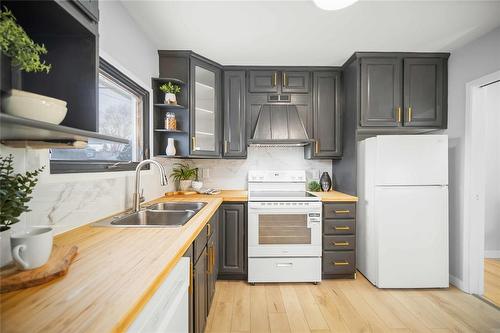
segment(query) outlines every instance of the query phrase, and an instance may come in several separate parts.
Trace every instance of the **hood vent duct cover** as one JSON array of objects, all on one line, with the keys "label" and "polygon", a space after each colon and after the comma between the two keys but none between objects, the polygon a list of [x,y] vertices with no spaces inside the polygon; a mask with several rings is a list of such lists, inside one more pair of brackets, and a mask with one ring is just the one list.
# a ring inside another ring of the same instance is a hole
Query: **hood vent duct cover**
[{"label": "hood vent duct cover", "polygon": [[303,146],[312,142],[309,139],[303,123],[299,115],[297,107],[289,104],[283,105],[265,104],[261,108],[251,140],[249,140],[249,145],[262,146]]}]

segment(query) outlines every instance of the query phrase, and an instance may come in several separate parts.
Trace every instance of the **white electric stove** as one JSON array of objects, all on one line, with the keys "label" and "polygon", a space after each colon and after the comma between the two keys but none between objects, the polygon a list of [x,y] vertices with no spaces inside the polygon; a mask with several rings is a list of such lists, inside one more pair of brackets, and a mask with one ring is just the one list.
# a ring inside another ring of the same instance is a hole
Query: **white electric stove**
[{"label": "white electric stove", "polygon": [[250,171],[248,177],[249,202],[248,207],[248,279],[249,283],[266,282],[321,282],[321,253],[322,231],[321,222],[322,206],[320,198],[306,191],[306,178],[305,171]]}]

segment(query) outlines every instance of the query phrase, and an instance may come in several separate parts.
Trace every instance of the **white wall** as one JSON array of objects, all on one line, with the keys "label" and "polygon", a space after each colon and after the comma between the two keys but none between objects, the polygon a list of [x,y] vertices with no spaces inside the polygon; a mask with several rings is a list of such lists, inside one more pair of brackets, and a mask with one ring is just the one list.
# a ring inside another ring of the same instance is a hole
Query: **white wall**
[{"label": "white wall", "polygon": [[464,185],[464,149],[465,127],[465,87],[466,83],[496,71],[500,70],[500,27],[460,48],[451,51],[448,67],[449,74],[448,79],[448,129],[443,132],[449,135],[449,154],[450,226],[450,273],[452,277],[452,282],[459,284],[464,277],[463,260],[465,253],[465,246],[462,241],[464,220],[463,213]]},{"label": "white wall", "polygon": [[[22,222],[15,226],[20,229],[26,224],[31,226],[42,225],[51,225],[59,233],[75,227],[124,210],[132,206],[133,178],[133,172],[86,174],[50,175],[48,168],[48,150],[35,150],[13,149],[0,145],[0,154],[4,156],[10,153],[14,154],[17,171],[31,170],[47,164],[47,166],[34,192],[32,200],[29,205],[32,211],[22,215]],[[157,48],[139,29],[119,1],[100,1],[100,55],[150,92],[150,77],[158,75],[158,67]],[[143,171],[143,181],[146,199],[150,200],[159,196],[166,190],[170,190],[174,187],[161,188],[156,170]]]},{"label": "white wall", "polygon": [[308,179],[318,179],[321,172],[326,171],[331,175],[331,160],[305,160],[303,156],[303,147],[248,147],[247,159],[241,160],[194,160],[191,162],[201,169],[209,169],[209,176],[202,179],[204,183],[204,187],[212,187],[222,189],[246,189],[248,170],[306,170]]},{"label": "white wall", "polygon": [[485,96],[486,102],[484,109],[484,113],[487,118],[486,133],[486,141],[487,160],[485,161],[486,175],[485,204],[486,204],[485,215],[485,257],[494,258],[500,258],[500,162],[500,82],[481,88],[486,90]]}]

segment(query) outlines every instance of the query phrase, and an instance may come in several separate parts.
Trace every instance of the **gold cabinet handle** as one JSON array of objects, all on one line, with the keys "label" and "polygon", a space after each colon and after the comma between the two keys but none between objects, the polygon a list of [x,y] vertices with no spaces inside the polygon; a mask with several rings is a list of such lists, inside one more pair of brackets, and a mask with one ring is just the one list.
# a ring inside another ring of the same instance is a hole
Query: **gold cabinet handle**
[{"label": "gold cabinet handle", "polygon": [[315,143],[315,153],[318,154],[319,152],[319,147],[320,143],[319,145],[319,140],[316,140]]},{"label": "gold cabinet handle", "polygon": [[287,87],[288,86],[286,73],[284,71],[282,75],[283,81],[283,86]]},{"label": "gold cabinet handle", "polygon": [[193,151],[197,150],[196,145],[196,138],[194,135],[192,138],[192,145]]},{"label": "gold cabinet handle", "polygon": [[227,153],[228,151],[228,141],[226,140],[224,140],[224,153]]},{"label": "gold cabinet handle", "polygon": [[334,213],[337,214],[349,214],[350,212],[350,210],[334,210]]},{"label": "gold cabinet handle", "polygon": [[216,254],[216,250],[214,246],[212,249],[212,271],[214,271],[215,267],[215,262],[216,262],[215,258]]},{"label": "gold cabinet handle", "polygon": [[350,230],[350,227],[346,226],[335,226],[334,229],[337,230]]},{"label": "gold cabinet handle", "polygon": [[412,120],[412,107],[409,107],[408,110],[408,122],[409,124]]},{"label": "gold cabinet handle", "polygon": [[399,123],[401,123],[402,119],[402,111],[401,107],[398,107],[397,110],[397,118]]},{"label": "gold cabinet handle", "polygon": [[332,242],[334,246],[349,246],[349,242]]},{"label": "gold cabinet handle", "polygon": [[211,223],[207,224],[207,235],[210,236],[211,234],[211,224],[209,224]]},{"label": "gold cabinet handle", "polygon": [[193,290],[193,274],[194,276],[193,269],[193,264],[191,260],[190,262],[189,279],[189,294],[192,294]]},{"label": "gold cabinet handle", "polygon": [[274,72],[272,85],[274,88],[277,84],[277,72]]},{"label": "gold cabinet handle", "polygon": [[335,262],[332,262],[334,266],[344,266],[349,265],[349,262],[345,261],[340,261],[342,262],[333,261]]}]

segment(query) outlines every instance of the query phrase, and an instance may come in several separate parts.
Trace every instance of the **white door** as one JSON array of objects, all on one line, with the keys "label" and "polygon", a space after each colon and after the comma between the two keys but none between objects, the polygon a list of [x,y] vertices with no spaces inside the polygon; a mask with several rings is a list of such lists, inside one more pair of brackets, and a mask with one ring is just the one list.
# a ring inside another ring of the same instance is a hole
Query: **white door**
[{"label": "white door", "polygon": [[446,135],[394,135],[392,136],[377,136],[377,154],[376,185],[444,185],[448,184],[448,139]]},{"label": "white door", "polygon": [[448,249],[448,186],[410,186],[408,187],[377,187],[375,191],[375,217],[377,225],[378,245],[378,277],[377,286],[381,288],[431,288],[448,287],[449,278]]}]

